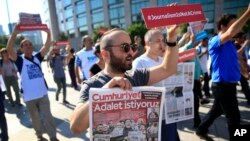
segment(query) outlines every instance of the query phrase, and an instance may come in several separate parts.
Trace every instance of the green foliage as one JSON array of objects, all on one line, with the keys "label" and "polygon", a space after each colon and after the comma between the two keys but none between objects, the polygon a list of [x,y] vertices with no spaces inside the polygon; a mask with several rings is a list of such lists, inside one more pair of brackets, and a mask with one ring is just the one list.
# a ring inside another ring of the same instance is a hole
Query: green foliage
[{"label": "green foliage", "polygon": [[58,40],[61,41],[68,41],[68,37],[69,38],[64,32],[60,32],[59,35],[59,36]]},{"label": "green foliage", "polygon": [[22,36],[17,36],[15,41],[15,45],[19,46],[21,42],[25,37],[21,35]]},{"label": "green foliage", "polygon": [[8,37],[6,36],[0,36],[0,44],[6,45],[8,40]]},{"label": "green foliage", "polygon": [[180,26],[180,30],[181,34],[183,34],[187,32],[188,28],[188,24],[181,24]]},{"label": "green foliage", "polygon": [[133,40],[135,35],[139,35],[140,36],[142,40],[142,44],[144,45],[144,35],[146,34],[147,30],[144,24],[142,23],[133,23],[135,24],[131,24],[127,29],[127,33],[128,32],[131,38],[132,42],[134,42]]},{"label": "green foliage", "polygon": [[[246,33],[250,33],[250,21],[249,19],[243,27],[242,30]],[[241,10],[237,13],[238,18],[239,17],[242,15],[243,15],[243,14],[246,10],[246,8],[245,8]]]},{"label": "green foliage", "polygon": [[98,41],[96,40],[100,38],[101,38],[101,37],[105,31],[109,30],[109,27],[105,26],[101,26],[99,27],[95,29],[94,28],[93,37],[94,42]]}]

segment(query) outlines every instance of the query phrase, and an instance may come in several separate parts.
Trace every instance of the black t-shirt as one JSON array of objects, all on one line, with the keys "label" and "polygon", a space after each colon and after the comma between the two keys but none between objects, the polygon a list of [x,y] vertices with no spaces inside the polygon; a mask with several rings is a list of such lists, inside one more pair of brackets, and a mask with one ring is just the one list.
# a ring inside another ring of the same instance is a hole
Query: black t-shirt
[{"label": "black t-shirt", "polygon": [[68,69],[70,70],[74,70],[75,56],[72,58],[71,58],[68,64]]},{"label": "black t-shirt", "polygon": [[[81,103],[85,101],[88,101],[89,97],[89,89],[92,88],[100,88],[102,87],[108,82],[112,79],[111,77],[107,75],[102,71],[101,71],[94,76],[83,82],[80,93],[81,94],[79,103],[80,102]],[[128,71],[125,73],[125,77],[129,80],[132,86],[143,86],[147,85],[147,84],[149,80],[149,70],[144,68],[142,69],[138,69],[134,71]]]},{"label": "black t-shirt", "polygon": [[90,72],[94,75],[101,71],[102,69],[96,64],[95,64],[90,68]]}]

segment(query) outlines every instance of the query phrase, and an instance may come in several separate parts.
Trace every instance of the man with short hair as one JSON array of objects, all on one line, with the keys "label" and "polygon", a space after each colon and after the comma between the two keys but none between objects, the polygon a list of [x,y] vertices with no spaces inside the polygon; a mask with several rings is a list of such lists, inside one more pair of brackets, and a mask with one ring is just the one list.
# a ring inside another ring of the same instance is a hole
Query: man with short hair
[{"label": "man with short hair", "polygon": [[142,40],[140,36],[139,35],[135,35],[134,38],[134,43],[137,47],[138,48],[136,54],[135,58],[136,58],[143,54],[145,51],[144,47],[141,42],[142,42]]},{"label": "man with short hair", "polygon": [[79,103],[73,112],[70,121],[70,125],[71,131],[75,134],[79,134],[84,131],[89,127],[89,101],[88,103],[89,95],[89,88],[109,88],[118,87],[124,90],[128,90],[132,88],[132,86],[140,86],[151,85],[164,79],[176,73],[177,69],[178,57],[178,49],[176,46],[177,35],[176,33],[177,25],[168,27],[168,37],[167,42],[168,46],[164,55],[163,62],[159,65],[149,69],[140,69],[133,71],[129,71],[132,67],[133,57],[136,47],[132,43],[129,35],[125,31],[118,29],[114,29],[105,33],[102,37],[100,43],[101,53],[105,62],[105,66],[103,70],[99,73],[83,83],[82,85],[80,101]]},{"label": "man with short hair", "polygon": [[[13,49],[16,37],[21,31],[17,29],[18,25],[16,25],[12,34],[8,41],[7,46],[7,50],[11,59],[11,60],[15,61],[18,70],[20,74],[22,88],[23,90],[23,99],[26,104],[27,109],[29,112],[32,122],[32,124],[36,132],[37,137],[39,141],[43,141],[47,140],[42,136],[44,130],[47,132],[50,138],[50,141],[58,141],[56,134],[56,128],[52,114],[51,114],[49,98],[48,97],[48,89],[41,67],[41,63],[44,57],[48,51],[50,46],[51,39],[51,35],[49,30],[44,30],[47,34],[47,38],[45,43],[43,47],[41,48],[39,52],[35,53],[33,51],[34,48],[30,40],[26,39],[22,40],[20,44],[22,50],[24,54],[19,56],[16,53]],[[41,118],[45,126],[46,130],[43,129],[43,125],[41,122]]]},{"label": "man with short hair", "polygon": [[228,125],[228,129],[230,137],[234,135],[234,131],[232,129],[236,127],[240,124],[240,115],[237,98],[236,96],[237,92],[236,86],[238,81],[240,81],[240,67],[238,61],[237,52],[236,48],[231,39],[238,33],[250,17],[250,3],[248,8],[238,20],[236,20],[236,15],[229,14],[225,14],[219,18],[217,23],[217,27],[219,31],[218,35],[212,37],[209,41],[209,54],[211,58],[212,76],[212,91],[214,98],[214,102],[212,107],[199,126],[196,131],[197,135],[203,138],[211,138],[207,135],[208,129],[212,124],[216,118],[218,118],[223,112],[226,116]]},{"label": "man with short hair", "polygon": [[[146,52],[137,58],[133,61],[133,70],[135,70],[139,68],[149,68],[157,66],[161,64],[163,60],[163,58],[166,48],[164,37],[160,30],[156,29],[152,29],[146,32],[144,39],[145,41],[145,45],[147,48]],[[164,113],[166,112],[163,112],[162,124],[161,131],[162,129],[161,136],[161,140],[174,141],[180,140],[179,139],[178,133],[177,131],[177,127],[176,123],[166,124],[165,119],[165,117]],[[162,82],[158,82],[158,83],[152,85],[154,86],[163,87]],[[165,110],[165,108],[162,109]]]},{"label": "man with short hair", "polygon": [[[82,38],[83,46],[83,48],[81,50],[76,53],[75,64],[75,72],[77,80],[77,81],[80,85],[82,81],[87,79],[90,78],[90,74],[89,71],[91,67],[95,64],[98,59],[97,57],[94,53],[93,45],[93,41],[90,36],[86,35]],[[82,79],[81,77],[80,72],[79,74],[79,69],[81,70],[82,74]]]}]

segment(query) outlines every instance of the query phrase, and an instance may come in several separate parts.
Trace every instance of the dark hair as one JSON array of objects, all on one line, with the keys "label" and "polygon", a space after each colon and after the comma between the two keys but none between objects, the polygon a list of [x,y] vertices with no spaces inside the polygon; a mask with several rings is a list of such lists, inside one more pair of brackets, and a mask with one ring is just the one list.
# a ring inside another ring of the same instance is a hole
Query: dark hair
[{"label": "dark hair", "polygon": [[234,37],[235,38],[241,38],[247,35],[245,33],[241,31],[242,32],[237,33]]},{"label": "dark hair", "polygon": [[100,44],[97,44],[95,47],[95,49],[94,54],[97,55],[97,53],[100,53]]},{"label": "dark hair", "polygon": [[70,51],[70,53],[74,54],[73,53],[75,52],[73,48],[71,48]]},{"label": "dark hair", "polygon": [[236,19],[238,17],[234,14],[226,14],[222,15],[222,16],[218,18],[217,22],[217,26],[218,30],[221,30],[221,25],[226,26],[227,26],[229,22],[233,19]]}]

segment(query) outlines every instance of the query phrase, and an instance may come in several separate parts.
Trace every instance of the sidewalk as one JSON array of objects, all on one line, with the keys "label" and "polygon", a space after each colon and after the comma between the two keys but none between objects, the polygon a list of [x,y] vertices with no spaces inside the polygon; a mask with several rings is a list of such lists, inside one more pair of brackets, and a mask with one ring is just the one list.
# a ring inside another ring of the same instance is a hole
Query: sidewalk
[{"label": "sidewalk", "polygon": [[[85,132],[78,136],[74,135],[70,132],[69,125],[69,118],[72,111],[77,103],[79,95],[79,91],[77,91],[70,87],[70,79],[66,70],[67,79],[66,77],[67,83],[67,100],[71,103],[67,105],[62,104],[62,93],[59,97],[59,101],[55,101],[55,94],[56,86],[53,80],[52,73],[48,70],[46,62],[42,64],[43,71],[49,87],[49,94],[50,104],[51,110],[55,120],[58,133],[57,136],[60,141],[89,141],[89,135]],[[29,116],[25,107],[11,107],[9,103],[5,102],[6,108],[6,116],[8,124],[8,128],[10,140],[8,141],[36,141],[36,136],[34,130],[31,125],[31,122]],[[214,124],[210,127],[209,134],[215,141],[227,141],[228,139],[227,124],[224,116],[223,116],[215,120]],[[183,121],[178,123],[178,130],[181,141],[200,141],[200,138],[194,134],[193,124],[193,120]],[[242,121],[245,122],[250,123],[250,106],[246,106],[246,101],[243,94],[239,91],[238,98],[239,104],[239,108],[241,113]],[[207,105],[202,105],[200,108],[200,112],[201,118],[206,114],[211,107],[213,98],[210,98],[211,102]],[[49,139],[45,133],[43,136]]]}]

